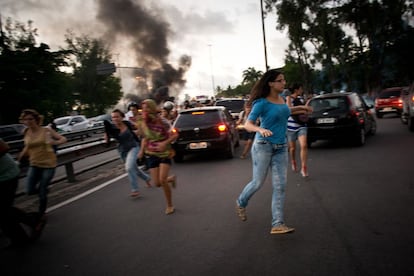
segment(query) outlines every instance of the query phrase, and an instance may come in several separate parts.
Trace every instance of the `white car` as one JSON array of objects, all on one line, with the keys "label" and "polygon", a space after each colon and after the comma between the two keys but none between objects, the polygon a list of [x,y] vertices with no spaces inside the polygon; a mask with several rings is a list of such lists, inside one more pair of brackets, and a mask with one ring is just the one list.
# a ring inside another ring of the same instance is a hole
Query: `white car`
[{"label": "white car", "polygon": [[58,131],[65,132],[84,130],[90,127],[89,121],[85,116],[81,115],[77,115],[73,116],[68,116],[56,118],[54,121],[58,130]]}]

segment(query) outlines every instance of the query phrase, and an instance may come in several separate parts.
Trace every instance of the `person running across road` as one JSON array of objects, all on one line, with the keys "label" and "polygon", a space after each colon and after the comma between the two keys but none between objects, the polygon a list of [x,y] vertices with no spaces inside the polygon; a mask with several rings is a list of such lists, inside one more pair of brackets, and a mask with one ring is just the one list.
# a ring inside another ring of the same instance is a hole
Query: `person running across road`
[{"label": "person running across road", "polygon": [[[171,126],[168,121],[160,116],[157,106],[154,100],[148,99],[142,102],[142,120],[138,123],[138,127],[143,136],[142,143],[142,149],[144,149],[147,160],[147,165],[154,183],[158,187],[162,187],[163,189],[167,205],[165,212],[167,215],[172,214],[175,210],[172,201],[172,193],[170,183],[174,188],[176,184],[176,177],[173,175],[169,175],[172,162],[172,157],[173,151],[170,143],[175,140],[179,135],[175,132],[171,131]],[[144,156],[144,152],[140,152],[140,157]]]},{"label": "person running across road", "polygon": [[26,191],[28,195],[39,193],[39,213],[43,215],[46,212],[48,199],[47,197],[49,184],[53,178],[57,164],[57,157],[53,146],[60,145],[68,141],[65,137],[59,134],[51,128],[42,126],[43,118],[36,110],[30,109],[26,109],[21,112],[20,121],[27,126],[26,127],[24,137],[24,147],[18,158],[19,161],[28,156],[30,165],[27,175]]},{"label": "person running across road", "polygon": [[[308,177],[307,160],[307,155],[308,151],[307,144],[307,126],[308,114],[299,114],[297,115],[291,115],[288,120],[288,133],[289,151],[291,163],[292,170],[296,172],[297,171],[296,152],[296,141],[299,141],[300,148],[301,174],[304,177]],[[286,102],[289,107],[302,105],[306,104],[302,96],[303,94],[303,90],[302,85],[298,83],[294,83],[290,88],[291,94],[286,97]]]},{"label": "person running across road", "polygon": [[[17,163],[8,152],[9,148],[8,144],[0,138],[0,228],[3,233],[10,240],[10,244],[6,248],[11,248],[22,247],[33,241],[39,237],[46,223],[46,218],[38,213],[27,213],[22,210],[15,207],[13,205],[18,185],[18,179],[20,171]],[[27,227],[23,228],[22,224],[23,224]]]},{"label": "person running across road", "polygon": [[[272,212],[271,230],[270,234],[280,234],[293,232],[294,228],[285,225],[284,214],[285,190],[287,182],[287,173],[288,157],[286,136],[287,128],[287,120],[291,113],[305,113],[311,111],[311,108],[304,106],[293,107],[289,108],[286,104],[284,98],[280,95],[284,90],[286,81],[282,73],[274,69],[266,72],[254,86],[249,101],[252,105],[252,109],[247,119],[245,126],[246,130],[256,132],[256,136],[252,148],[253,179],[244,187],[236,202],[236,210],[237,214],[242,221],[247,221],[246,208],[252,196],[261,188],[265,181],[269,168],[271,172],[272,189],[273,187],[271,208]],[[256,120],[260,118],[260,126],[256,125]]]},{"label": "person running across road", "polygon": [[111,116],[113,124],[106,120],[104,121],[105,131],[105,138],[108,142],[111,137],[119,141],[118,149],[121,160],[124,162],[126,172],[127,172],[131,187],[131,192],[130,196],[135,198],[139,196],[138,176],[146,182],[147,187],[151,187],[150,181],[151,177],[140,169],[137,165],[137,160],[140,149],[140,141],[133,129],[129,121],[124,120],[125,115],[121,110],[117,109],[112,111]]},{"label": "person running across road", "polygon": [[241,159],[245,159],[250,151],[252,146],[255,134],[255,132],[251,132],[244,129],[244,125],[248,116],[250,113],[251,109],[251,105],[247,102],[245,102],[244,106],[244,110],[240,112],[239,119],[237,122],[237,125],[243,126],[242,135],[241,139],[245,141],[245,145],[244,146],[243,151],[240,157]]}]

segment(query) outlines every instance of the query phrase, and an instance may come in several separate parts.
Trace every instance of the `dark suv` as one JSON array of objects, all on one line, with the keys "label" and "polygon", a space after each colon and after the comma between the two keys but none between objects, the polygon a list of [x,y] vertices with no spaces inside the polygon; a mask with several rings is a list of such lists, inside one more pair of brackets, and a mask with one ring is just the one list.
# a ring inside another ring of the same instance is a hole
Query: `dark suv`
[{"label": "dark suv", "polygon": [[178,162],[183,161],[185,155],[193,153],[217,152],[222,153],[229,158],[233,158],[235,147],[239,146],[239,136],[236,127],[236,123],[226,108],[221,106],[208,106],[188,109],[180,111],[173,125],[173,129],[179,134],[177,140],[173,143],[173,147],[176,152],[174,160]]},{"label": "dark suv", "polygon": [[359,94],[352,92],[347,92],[343,93],[336,93],[326,94],[312,98],[308,104],[313,107],[313,113],[309,116],[307,141],[309,147],[315,140],[336,139],[340,139],[349,140],[357,145],[361,145],[365,144],[365,139],[367,134],[374,135],[376,132],[376,121],[370,109],[373,106],[367,106],[365,102]]},{"label": "dark suv", "polygon": [[414,131],[414,81],[409,88],[410,89],[404,89],[402,93],[403,111],[402,109],[401,117],[401,121],[405,124],[407,124],[410,131]]},{"label": "dark suv", "polygon": [[391,88],[387,88],[381,91],[375,100],[375,109],[377,118],[382,118],[384,114],[391,113],[395,113],[399,116],[402,112],[402,101],[401,97],[403,89],[408,89],[408,87],[393,87]]},{"label": "dark suv", "polygon": [[225,99],[222,99],[218,100],[215,102],[215,106],[224,106],[230,113],[235,120],[238,120],[240,112],[244,109],[245,100],[244,99],[236,98],[229,98]]}]

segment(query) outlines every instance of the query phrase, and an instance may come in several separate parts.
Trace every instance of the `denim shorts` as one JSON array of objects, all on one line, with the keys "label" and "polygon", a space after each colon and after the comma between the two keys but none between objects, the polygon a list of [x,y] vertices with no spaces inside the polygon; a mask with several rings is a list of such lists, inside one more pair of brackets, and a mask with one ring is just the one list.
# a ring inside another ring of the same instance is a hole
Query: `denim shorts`
[{"label": "denim shorts", "polygon": [[146,158],[146,162],[148,169],[155,168],[159,167],[161,163],[162,164],[167,164],[171,165],[172,163],[171,158],[162,158],[157,156],[147,155]]},{"label": "denim shorts", "polygon": [[298,137],[301,136],[306,136],[307,134],[307,127],[302,127],[295,131],[288,131],[287,134],[288,141],[291,142],[297,141]]}]

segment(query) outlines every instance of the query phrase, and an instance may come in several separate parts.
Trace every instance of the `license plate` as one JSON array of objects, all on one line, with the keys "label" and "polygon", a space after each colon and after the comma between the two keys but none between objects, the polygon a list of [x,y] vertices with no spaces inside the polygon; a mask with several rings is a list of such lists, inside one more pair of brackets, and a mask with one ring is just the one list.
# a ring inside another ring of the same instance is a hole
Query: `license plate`
[{"label": "license plate", "polygon": [[198,143],[190,143],[189,146],[190,149],[203,149],[207,148],[207,142],[200,142]]},{"label": "license plate", "polygon": [[393,108],[389,107],[385,107],[387,108],[383,108],[383,110],[384,112],[393,111]]},{"label": "license plate", "polygon": [[333,123],[335,122],[335,118],[319,118],[318,120],[317,118],[317,123],[320,124],[324,124]]}]

